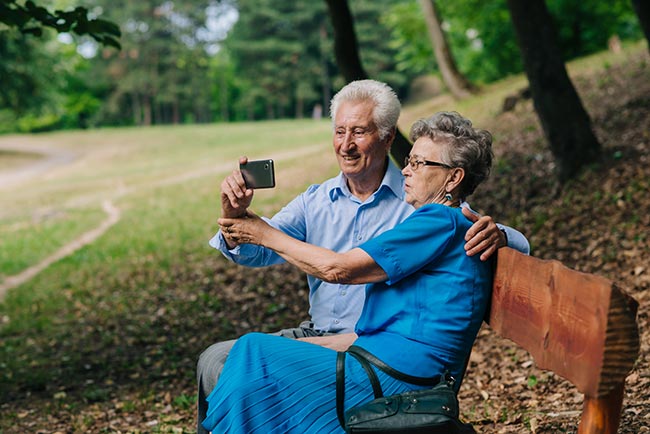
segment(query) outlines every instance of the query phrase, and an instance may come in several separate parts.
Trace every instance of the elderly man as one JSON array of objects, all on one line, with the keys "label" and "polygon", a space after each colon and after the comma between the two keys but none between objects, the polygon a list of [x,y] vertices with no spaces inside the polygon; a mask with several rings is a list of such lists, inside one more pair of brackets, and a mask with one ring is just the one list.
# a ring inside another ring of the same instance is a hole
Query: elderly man
[{"label": "elderly man", "polygon": [[[297,239],[336,251],[347,251],[397,225],[413,212],[413,207],[404,202],[404,179],[400,171],[387,157],[396,132],[396,127],[401,108],[398,98],[388,85],[372,80],[362,80],[350,83],[340,90],[331,100],[331,113],[334,126],[333,147],[341,171],[339,175],[320,184],[311,186],[270,219],[266,219],[270,224]],[[336,349],[345,349],[355,338],[353,331],[364,302],[364,290],[355,290],[354,285],[331,284],[308,275],[310,311],[310,320],[295,328],[278,331],[278,335],[306,340]],[[508,245],[525,253],[529,252],[529,245],[524,236],[514,229],[495,224],[489,216],[479,217],[466,207],[463,212],[474,224],[467,233],[465,247],[468,255],[480,254],[484,261],[500,247]],[[213,389],[234,340],[213,344],[202,353],[197,366],[198,394],[198,433],[206,432],[199,423],[204,419],[207,408],[205,398]],[[285,262],[282,258],[271,251],[255,245],[237,245],[220,231],[210,241],[211,246],[221,251],[229,260],[246,266],[265,266]],[[221,187],[222,217],[238,217],[244,215],[253,198],[253,190],[246,189],[240,171],[235,171],[223,181]]]}]

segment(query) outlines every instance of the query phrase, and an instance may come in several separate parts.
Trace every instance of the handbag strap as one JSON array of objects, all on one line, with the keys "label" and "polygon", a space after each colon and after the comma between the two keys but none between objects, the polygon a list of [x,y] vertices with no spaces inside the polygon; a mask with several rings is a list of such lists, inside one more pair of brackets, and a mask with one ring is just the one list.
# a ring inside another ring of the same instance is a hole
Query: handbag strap
[{"label": "handbag strap", "polygon": [[345,395],[345,360],[346,352],[337,352],[336,369],[336,407],[337,417],[342,428],[345,430],[345,424],[343,412],[343,407]]},{"label": "handbag strap", "polygon": [[359,357],[364,359],[381,370],[394,378],[411,384],[427,386],[433,386],[439,383],[444,378],[452,387],[455,381],[453,377],[447,373],[442,375],[437,375],[433,377],[421,377],[409,375],[399,371],[391,367],[363,348],[355,345],[353,345],[348,348],[347,352],[354,356],[359,360]]},{"label": "handbag strap", "polygon": [[358,354],[353,352],[348,353],[355,358],[361,365],[365,371],[370,381],[375,399],[383,397],[383,393],[381,385],[376,374],[374,370],[368,361],[364,358]]},{"label": "handbag strap", "polygon": [[[344,406],[345,392],[345,362],[346,352],[337,352],[336,371],[336,405],[337,417],[341,426],[345,429],[343,410]],[[370,381],[375,399],[383,397],[383,392],[377,376],[374,370],[368,361],[358,354],[350,352],[350,355],[354,357],[361,365],[365,371]]]}]

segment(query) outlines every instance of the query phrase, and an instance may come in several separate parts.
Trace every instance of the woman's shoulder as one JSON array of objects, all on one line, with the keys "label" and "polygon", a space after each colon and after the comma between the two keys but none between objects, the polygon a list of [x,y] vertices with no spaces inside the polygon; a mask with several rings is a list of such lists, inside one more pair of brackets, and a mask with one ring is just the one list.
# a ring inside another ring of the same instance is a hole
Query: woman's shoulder
[{"label": "woman's shoulder", "polygon": [[457,207],[450,207],[445,205],[433,203],[435,204],[426,204],[416,210],[410,217],[413,217],[436,221],[435,227],[439,228],[448,223],[450,230],[456,230],[471,226],[471,222],[463,215],[461,208]]}]

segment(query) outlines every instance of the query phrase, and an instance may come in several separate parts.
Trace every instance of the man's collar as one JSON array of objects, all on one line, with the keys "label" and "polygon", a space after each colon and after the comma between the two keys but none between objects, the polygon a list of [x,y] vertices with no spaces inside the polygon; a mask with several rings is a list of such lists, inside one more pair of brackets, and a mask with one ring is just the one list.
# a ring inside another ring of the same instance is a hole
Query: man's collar
[{"label": "man's collar", "polygon": [[[388,158],[387,169],[380,185],[375,193],[383,189],[389,189],[397,197],[402,200],[404,199],[404,192],[403,188],[404,182],[404,178],[399,168]],[[348,197],[352,195],[347,185],[347,180],[341,171],[335,179],[328,191],[329,198],[333,202],[341,195]]]}]

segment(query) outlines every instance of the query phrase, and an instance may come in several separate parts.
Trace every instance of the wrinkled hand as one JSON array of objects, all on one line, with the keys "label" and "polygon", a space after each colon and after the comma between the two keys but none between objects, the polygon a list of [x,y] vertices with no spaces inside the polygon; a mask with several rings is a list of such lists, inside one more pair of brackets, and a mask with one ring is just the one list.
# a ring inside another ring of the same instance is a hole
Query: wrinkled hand
[{"label": "wrinkled hand", "polygon": [[466,243],[464,247],[468,256],[473,256],[478,253],[481,253],[480,260],[485,261],[495,253],[497,249],[506,245],[505,235],[501,231],[490,216],[482,216],[472,213],[468,208],[463,207],[462,212],[468,219],[474,223],[467,232],[465,236]]},{"label": "wrinkled hand", "polygon": [[236,244],[252,244],[263,245],[264,236],[272,227],[249,209],[244,216],[237,218],[221,218],[217,220],[222,232],[227,239],[231,240]]},{"label": "wrinkled hand", "polygon": [[[247,209],[251,204],[254,194],[252,189],[247,189],[242,175],[240,170],[236,169],[229,176],[225,178],[221,184],[221,196],[222,212],[221,216],[225,218],[236,218],[245,215]],[[244,164],[249,160],[244,156],[239,159],[239,164]]]},{"label": "wrinkled hand", "polygon": [[332,349],[336,351],[344,351],[348,349],[350,345],[352,345],[357,338],[357,335],[354,333],[346,333],[340,334],[327,336],[313,337],[299,338],[299,340],[322,346],[328,348]]}]

